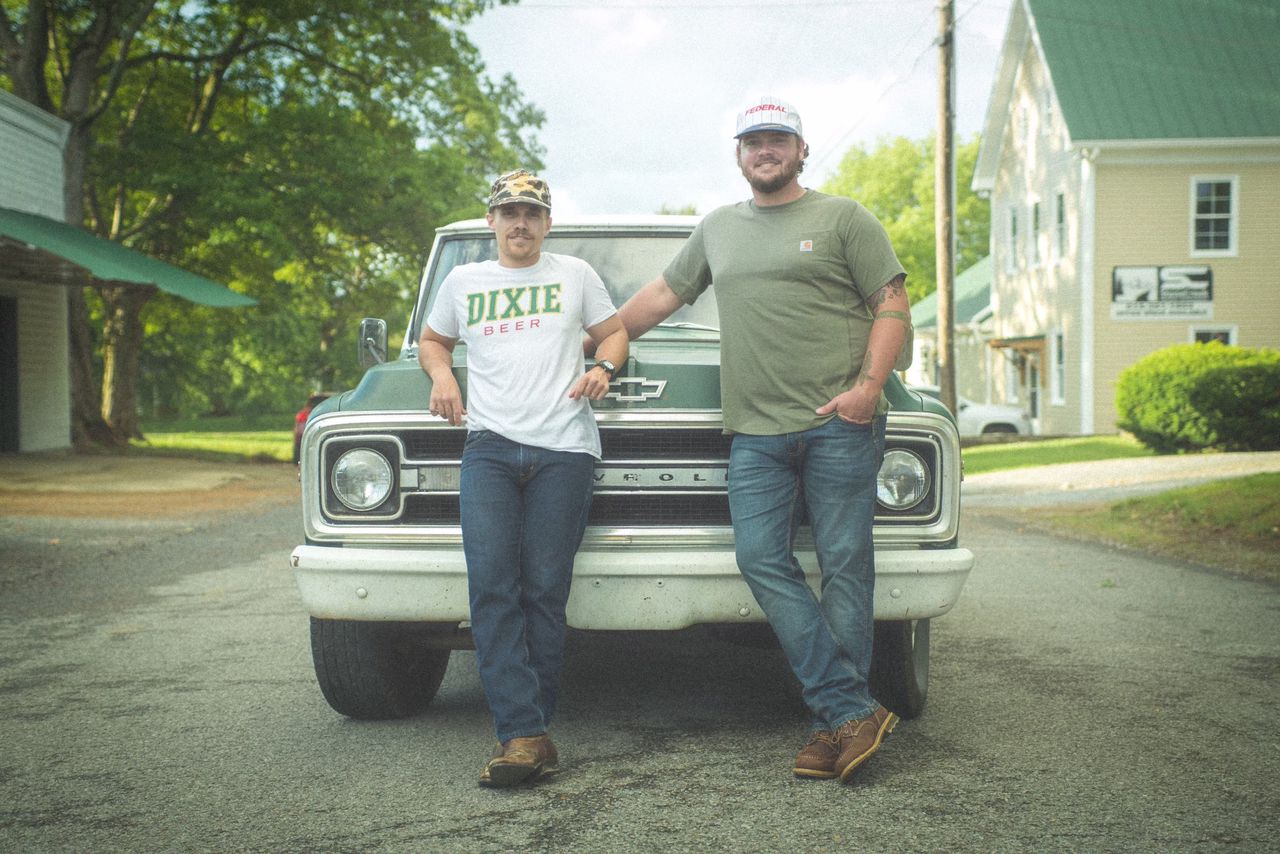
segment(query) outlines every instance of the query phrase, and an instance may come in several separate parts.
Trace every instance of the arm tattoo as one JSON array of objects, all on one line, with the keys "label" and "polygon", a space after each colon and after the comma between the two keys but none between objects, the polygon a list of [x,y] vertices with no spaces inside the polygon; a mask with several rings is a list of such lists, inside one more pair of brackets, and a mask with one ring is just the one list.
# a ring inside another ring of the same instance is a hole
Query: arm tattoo
[{"label": "arm tattoo", "polygon": [[[904,293],[905,274],[899,274],[878,290],[868,299],[867,303],[873,315],[873,322],[882,318],[896,319],[909,329],[912,325],[909,313],[893,310],[881,310],[885,303],[892,298],[900,297]],[[872,353],[868,350],[864,356],[863,364],[854,382],[854,387],[873,381],[873,372],[877,372]]]},{"label": "arm tattoo", "polygon": [[895,319],[902,323],[908,328],[912,327],[912,323],[910,315],[905,312],[890,310],[884,310],[876,313],[873,320],[888,319]]},{"label": "arm tattoo", "polygon": [[874,293],[868,301],[869,306],[874,314],[877,308],[882,305],[890,298],[900,296],[904,293],[905,274],[900,274]]},{"label": "arm tattoo", "polygon": [[854,387],[873,381],[872,372],[874,369],[872,353],[868,352],[864,358],[863,364],[854,382]]}]

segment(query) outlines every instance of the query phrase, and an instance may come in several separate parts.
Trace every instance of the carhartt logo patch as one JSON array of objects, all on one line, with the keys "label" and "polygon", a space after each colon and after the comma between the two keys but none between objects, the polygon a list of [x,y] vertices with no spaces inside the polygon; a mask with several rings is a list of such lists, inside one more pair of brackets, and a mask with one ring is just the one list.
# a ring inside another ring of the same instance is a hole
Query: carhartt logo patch
[{"label": "carhartt logo patch", "polygon": [[814,247],[812,240],[802,240],[799,244],[799,251],[804,252],[812,252]]}]

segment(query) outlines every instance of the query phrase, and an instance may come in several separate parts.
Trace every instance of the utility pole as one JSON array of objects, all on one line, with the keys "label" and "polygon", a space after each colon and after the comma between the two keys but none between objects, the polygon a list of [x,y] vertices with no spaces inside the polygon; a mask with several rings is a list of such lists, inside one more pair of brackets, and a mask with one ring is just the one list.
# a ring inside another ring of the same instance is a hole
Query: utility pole
[{"label": "utility pole", "polygon": [[935,152],[935,220],[938,359],[940,392],[942,401],[953,413],[957,413],[957,396],[955,376],[954,321],[954,125],[954,0],[938,0],[939,34],[937,42],[939,49],[938,121]]}]

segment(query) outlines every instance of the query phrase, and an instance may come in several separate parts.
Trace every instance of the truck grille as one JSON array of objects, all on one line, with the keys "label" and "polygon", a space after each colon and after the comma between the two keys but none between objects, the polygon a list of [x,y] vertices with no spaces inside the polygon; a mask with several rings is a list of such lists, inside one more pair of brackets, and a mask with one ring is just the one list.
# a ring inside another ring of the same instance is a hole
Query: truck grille
[{"label": "truck grille", "polygon": [[[652,429],[629,427],[612,427],[601,425],[601,436],[603,455],[606,461],[625,459],[643,460],[702,459],[721,459],[727,461],[731,439],[718,428]],[[403,430],[396,433],[405,450],[406,459],[427,461],[460,460],[466,435],[464,430],[431,429],[427,430]]]},{"label": "truck grille", "polygon": [[[336,533],[343,528],[402,530],[407,534],[426,536],[431,530],[456,531],[459,524],[458,467],[465,441],[465,431],[435,422],[379,427],[354,420],[327,428],[319,441],[318,511],[321,523]],[[597,529],[651,530],[700,528],[727,531],[731,526],[727,488],[727,471],[731,440],[711,417],[685,421],[676,418],[645,423],[600,421],[604,460],[596,466],[594,496],[588,524]],[[895,425],[891,418],[887,448],[906,448],[919,456],[932,475],[929,493],[920,503],[900,512],[878,507],[877,526],[898,528],[906,534],[910,527],[945,530],[948,521],[942,518],[944,491],[939,480],[943,458],[943,434],[929,424]],[[372,448],[392,462],[395,481],[390,495],[377,507],[359,514],[338,503],[329,486],[330,473],[338,458],[353,448]]]},{"label": "truck grille", "polygon": [[[302,445],[303,523],[312,542],[355,543],[456,543],[461,532],[458,508],[458,469],[467,432],[411,411],[320,415],[308,427]],[[589,520],[588,542],[629,543],[732,543],[727,476],[731,439],[722,434],[718,412],[673,410],[598,414],[605,459],[595,468],[595,487]],[[885,446],[914,453],[928,473],[922,498],[899,511],[878,505],[876,515],[876,543],[914,545],[952,542],[959,517],[960,448],[954,425],[946,417],[919,412],[891,412]],[[359,448],[387,459],[393,479],[387,496],[378,506],[356,511],[339,500],[333,488],[333,469],[339,458]]]},{"label": "truck grille", "polygon": [[[597,468],[597,486],[589,519],[589,525],[615,527],[730,526],[728,502],[723,483],[731,439],[718,428],[660,429],[600,426],[604,461]],[[403,430],[396,434],[405,450],[406,461],[460,461],[465,433],[455,430]],[[417,525],[457,525],[460,514],[457,494],[407,494],[400,522]],[[646,483],[628,483],[628,476]],[[698,475],[704,479],[701,486],[695,479]]]},{"label": "truck grille", "polygon": [[[672,495],[598,494],[593,496],[589,525],[611,527],[633,527],[726,526],[730,525],[727,495],[723,493],[703,495]],[[429,495],[415,494],[407,497],[401,523],[417,525],[456,525],[459,517],[458,495]]]}]

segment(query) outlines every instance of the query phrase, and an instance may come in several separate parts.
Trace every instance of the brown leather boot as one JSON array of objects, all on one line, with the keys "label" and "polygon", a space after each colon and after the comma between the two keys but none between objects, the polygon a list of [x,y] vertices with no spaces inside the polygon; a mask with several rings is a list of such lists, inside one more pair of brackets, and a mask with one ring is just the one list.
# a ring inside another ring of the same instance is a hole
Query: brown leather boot
[{"label": "brown leather boot", "polygon": [[859,767],[878,750],[884,738],[891,733],[899,720],[897,715],[881,706],[869,716],[843,724],[834,732],[839,748],[839,755],[834,765],[842,783],[848,782],[855,770]]},{"label": "brown leather boot", "polygon": [[829,779],[837,776],[836,765],[840,753],[839,744],[834,732],[829,730],[821,730],[812,732],[809,740],[796,757],[793,770],[797,777],[813,779]]},{"label": "brown leather boot", "polygon": [[507,787],[534,780],[545,772],[556,767],[558,763],[558,753],[549,736],[543,734],[538,736],[514,738],[498,746],[493,757],[486,765],[480,777],[480,785],[490,787]]}]

